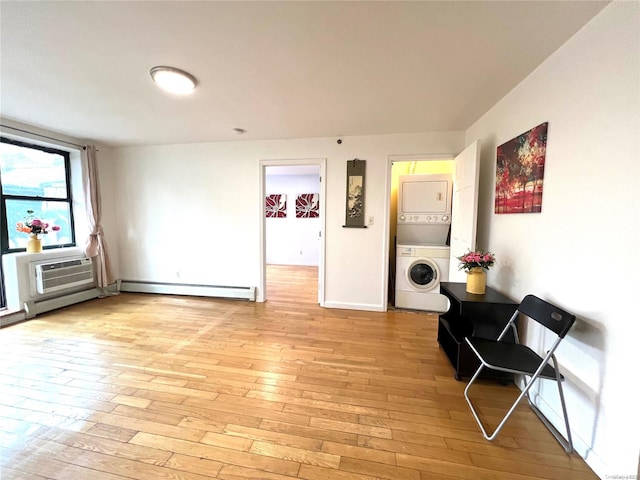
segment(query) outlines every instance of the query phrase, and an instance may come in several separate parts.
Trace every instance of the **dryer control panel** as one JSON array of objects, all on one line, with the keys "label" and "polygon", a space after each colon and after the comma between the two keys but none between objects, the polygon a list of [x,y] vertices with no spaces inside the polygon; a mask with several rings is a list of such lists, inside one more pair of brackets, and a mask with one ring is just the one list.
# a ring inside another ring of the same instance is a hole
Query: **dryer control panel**
[{"label": "dryer control panel", "polygon": [[398,222],[404,224],[427,224],[432,223],[443,224],[447,224],[451,223],[451,216],[449,215],[420,214],[413,215],[400,214],[398,217]]}]

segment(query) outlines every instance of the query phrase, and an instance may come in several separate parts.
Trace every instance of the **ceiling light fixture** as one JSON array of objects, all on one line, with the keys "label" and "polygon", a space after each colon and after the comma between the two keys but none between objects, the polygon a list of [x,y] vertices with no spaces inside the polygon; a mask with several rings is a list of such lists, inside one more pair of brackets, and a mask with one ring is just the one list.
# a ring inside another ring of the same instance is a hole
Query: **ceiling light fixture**
[{"label": "ceiling light fixture", "polygon": [[197,83],[195,77],[188,73],[177,68],[166,66],[156,66],[150,69],[150,74],[153,80],[159,87],[168,92],[181,95],[185,95],[193,92]]}]

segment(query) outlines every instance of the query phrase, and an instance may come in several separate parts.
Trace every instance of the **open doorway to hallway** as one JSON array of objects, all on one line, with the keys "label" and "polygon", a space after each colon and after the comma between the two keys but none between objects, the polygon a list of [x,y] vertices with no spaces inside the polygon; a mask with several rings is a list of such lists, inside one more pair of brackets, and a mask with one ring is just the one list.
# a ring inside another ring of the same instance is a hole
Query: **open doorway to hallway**
[{"label": "open doorway to hallway", "polygon": [[266,266],[267,274],[267,301],[274,302],[292,304],[297,306],[304,305],[317,305],[318,268],[314,266],[284,265],[268,265]]},{"label": "open doorway to hallway", "polygon": [[[264,300],[273,300],[290,296],[300,295],[300,300],[306,302],[312,299],[315,304],[323,302],[322,282],[324,261],[323,234],[324,227],[323,194],[321,175],[323,167],[323,160],[304,160],[311,163],[291,164],[287,162],[263,164],[262,170],[264,194],[263,243]],[[315,287],[310,291],[309,281],[315,281]],[[307,299],[311,291],[311,299]]]}]

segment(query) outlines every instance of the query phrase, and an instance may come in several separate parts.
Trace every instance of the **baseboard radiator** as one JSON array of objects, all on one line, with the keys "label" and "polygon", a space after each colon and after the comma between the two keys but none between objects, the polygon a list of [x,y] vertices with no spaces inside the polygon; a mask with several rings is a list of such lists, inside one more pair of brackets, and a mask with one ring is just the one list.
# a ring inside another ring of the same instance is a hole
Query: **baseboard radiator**
[{"label": "baseboard radiator", "polygon": [[126,280],[120,280],[118,283],[118,291],[138,293],[150,293],[176,295],[196,296],[241,299],[252,301],[256,301],[256,287],[250,287],[218,286],[184,284],[153,282]]},{"label": "baseboard radiator", "polygon": [[91,289],[65,294],[51,298],[40,300],[31,300],[24,303],[24,309],[26,314],[26,318],[32,318],[39,314],[78,303],[96,298],[100,295],[100,291],[95,288],[91,288]]}]

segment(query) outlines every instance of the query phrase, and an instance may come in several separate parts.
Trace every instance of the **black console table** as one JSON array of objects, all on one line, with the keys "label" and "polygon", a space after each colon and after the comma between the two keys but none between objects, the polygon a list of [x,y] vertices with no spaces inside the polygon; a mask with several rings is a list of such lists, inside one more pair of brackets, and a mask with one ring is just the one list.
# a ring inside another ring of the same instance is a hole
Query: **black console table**
[{"label": "black console table", "polygon": [[[453,366],[455,371],[454,377],[459,380],[463,377],[470,377],[479,366],[479,361],[464,340],[464,337],[471,336],[493,339],[497,338],[519,305],[510,299],[487,286],[485,294],[481,295],[466,293],[466,283],[441,282],[439,291],[450,300],[450,306],[447,312],[440,315],[438,327],[438,342]],[[513,380],[513,376],[509,374],[498,372],[492,372],[490,376],[504,382]],[[505,336],[504,341],[514,341],[514,336],[512,330]]]}]

